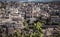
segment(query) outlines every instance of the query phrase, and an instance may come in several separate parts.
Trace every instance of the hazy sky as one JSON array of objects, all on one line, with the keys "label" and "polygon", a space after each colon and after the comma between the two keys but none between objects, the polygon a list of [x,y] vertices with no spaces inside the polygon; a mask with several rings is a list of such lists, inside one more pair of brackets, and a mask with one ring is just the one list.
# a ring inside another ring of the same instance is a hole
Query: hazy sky
[{"label": "hazy sky", "polygon": [[45,2],[56,1],[60,1],[60,0],[0,0],[1,1],[36,1]]}]

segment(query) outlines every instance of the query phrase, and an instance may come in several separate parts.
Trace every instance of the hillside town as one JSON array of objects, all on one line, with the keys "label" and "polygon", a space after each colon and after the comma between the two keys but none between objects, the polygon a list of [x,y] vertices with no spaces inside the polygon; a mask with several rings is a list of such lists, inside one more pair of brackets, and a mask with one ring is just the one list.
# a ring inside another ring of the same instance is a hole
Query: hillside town
[{"label": "hillside town", "polygon": [[[60,6],[59,2],[51,2],[47,3],[35,2],[14,2],[10,1],[12,2],[8,2],[4,1],[6,2],[0,2],[0,36],[2,37],[6,37],[6,35],[11,35],[11,37],[14,33],[16,29],[20,31],[18,32],[21,32],[25,34],[26,35],[28,35],[28,33],[34,32],[33,29],[33,25],[34,27],[33,23],[40,20],[41,22],[42,20],[43,25],[42,23],[42,27],[43,37],[51,37],[53,35],[58,35],[60,32]],[[25,31],[25,29],[28,24],[29,29],[28,30],[29,31],[27,34],[27,31]],[[25,27],[24,22],[28,22],[27,23]],[[2,28],[2,32],[1,30]],[[27,36],[27,37],[28,37],[29,36]]]}]

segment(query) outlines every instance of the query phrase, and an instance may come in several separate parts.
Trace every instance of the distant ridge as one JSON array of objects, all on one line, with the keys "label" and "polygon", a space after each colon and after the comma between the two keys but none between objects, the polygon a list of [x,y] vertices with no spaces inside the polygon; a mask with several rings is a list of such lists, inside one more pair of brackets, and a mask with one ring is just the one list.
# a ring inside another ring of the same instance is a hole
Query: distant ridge
[{"label": "distant ridge", "polygon": [[60,0],[0,0],[1,1],[14,1],[25,2],[56,2],[56,1],[60,2]]}]

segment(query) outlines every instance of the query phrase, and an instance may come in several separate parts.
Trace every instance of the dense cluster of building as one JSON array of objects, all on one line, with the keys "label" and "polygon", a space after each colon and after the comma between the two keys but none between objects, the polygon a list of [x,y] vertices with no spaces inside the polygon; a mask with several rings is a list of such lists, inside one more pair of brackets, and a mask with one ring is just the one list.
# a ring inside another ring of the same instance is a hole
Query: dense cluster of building
[{"label": "dense cluster of building", "polygon": [[[26,21],[29,21],[29,24],[34,22],[34,21],[38,20],[38,18],[41,19],[42,21],[45,21],[46,20],[46,25],[43,26],[44,28],[46,28],[45,30],[43,30],[45,35],[46,34],[46,35],[50,35],[50,33],[52,33],[53,30],[54,28],[52,28],[58,26],[60,24],[60,5],[57,4],[56,3],[40,3],[40,2],[39,3],[35,3],[35,2],[0,2],[0,25],[2,26],[3,25],[5,26],[8,27],[8,30],[11,35],[13,33],[14,29],[22,29],[26,26],[23,25],[23,23],[26,20]],[[54,26],[55,25],[55,26]],[[53,27],[52,27],[53,26]],[[49,28],[48,28],[49,27]],[[59,29],[60,29],[60,28]],[[46,33],[45,33],[46,32]]]}]

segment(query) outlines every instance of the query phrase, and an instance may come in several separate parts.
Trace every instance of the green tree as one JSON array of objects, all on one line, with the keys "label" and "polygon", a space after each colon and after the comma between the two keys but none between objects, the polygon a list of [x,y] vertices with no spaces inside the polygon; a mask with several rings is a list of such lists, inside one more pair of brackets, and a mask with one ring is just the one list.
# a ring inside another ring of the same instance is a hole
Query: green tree
[{"label": "green tree", "polygon": [[[38,31],[38,36],[41,37],[43,36],[42,28],[42,24],[39,20],[37,23],[34,23],[34,29],[38,30],[39,32]],[[34,34],[36,34],[35,32]]]},{"label": "green tree", "polygon": [[20,30],[15,30],[14,37],[21,37],[21,35],[19,31]]}]

